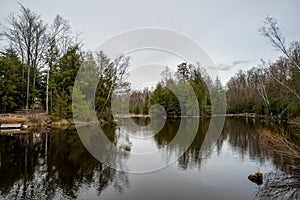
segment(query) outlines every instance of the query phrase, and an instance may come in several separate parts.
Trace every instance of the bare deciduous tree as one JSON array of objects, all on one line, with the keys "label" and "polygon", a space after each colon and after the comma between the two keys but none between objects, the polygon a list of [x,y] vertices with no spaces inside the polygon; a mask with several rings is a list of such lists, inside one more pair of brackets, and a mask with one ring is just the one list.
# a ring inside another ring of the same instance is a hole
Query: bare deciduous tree
[{"label": "bare deciduous tree", "polygon": [[48,65],[46,85],[46,112],[48,115],[49,107],[49,80],[50,72],[53,66],[56,65],[59,60],[67,51],[71,46],[73,46],[77,45],[72,34],[71,28],[67,20],[63,19],[60,15],[57,15],[54,19],[53,23],[50,25],[48,30],[47,37],[47,48],[46,59],[45,61]]},{"label": "bare deciduous tree", "polygon": [[35,84],[37,71],[41,62],[44,53],[46,49],[47,41],[46,33],[47,25],[42,21],[41,17],[32,11],[21,4],[20,5],[20,15],[16,16],[12,14],[7,17],[7,26],[3,27],[3,31],[1,31],[1,38],[6,39],[11,47],[16,51],[21,59],[23,65],[22,70],[22,75],[24,83],[25,81],[25,71],[27,67],[27,75],[26,98],[26,108],[29,109],[30,83],[30,79],[31,73],[33,74],[32,85],[34,93],[35,91]]},{"label": "bare deciduous tree", "polygon": [[[265,36],[271,42],[272,46],[281,51],[288,61],[293,65],[292,68],[297,68],[299,74],[300,72],[300,68],[299,61],[295,60],[295,54],[299,48],[297,48],[297,44],[299,45],[299,43],[294,43],[295,48],[293,48],[293,44],[289,50],[286,45],[285,39],[282,35],[277,21],[273,17],[267,16],[264,21],[264,24],[259,30],[263,36]],[[270,73],[270,77],[283,87],[285,88],[294,95],[299,100],[300,100],[300,96],[298,92],[286,83],[286,79],[282,80],[277,76],[274,74],[274,70],[272,71],[271,69]],[[272,65],[262,60],[263,66],[272,67]],[[284,73],[284,68],[280,68],[278,65],[277,69],[280,69],[282,73],[283,71]],[[283,67],[288,65],[282,65]]]},{"label": "bare deciduous tree", "polygon": [[163,84],[166,86],[168,85],[168,81],[171,80],[172,80],[173,75],[172,72],[168,66],[166,66],[163,71],[162,71],[160,75],[161,75]]}]

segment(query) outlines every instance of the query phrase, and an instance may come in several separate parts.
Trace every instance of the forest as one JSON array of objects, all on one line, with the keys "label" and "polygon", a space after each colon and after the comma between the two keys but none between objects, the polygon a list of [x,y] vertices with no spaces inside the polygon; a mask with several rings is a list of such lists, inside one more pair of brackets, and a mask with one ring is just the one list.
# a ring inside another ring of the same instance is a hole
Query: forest
[{"label": "forest", "polygon": [[[147,88],[142,91],[134,91],[130,99],[129,108],[130,113],[139,114],[149,114],[149,107],[158,104],[165,108],[168,117],[193,116],[195,107],[192,98],[193,94],[197,98],[198,104],[199,115],[204,116],[212,115],[212,110],[226,106],[226,102],[224,98],[222,101],[222,93],[225,98],[225,91],[218,77],[214,82],[199,63],[195,65],[183,62],[177,66],[177,70],[174,74],[169,67],[165,67],[161,74],[161,81],[159,81],[153,91],[151,91]],[[159,114],[160,110],[153,110],[153,114]],[[187,85],[190,85],[194,93],[188,90]],[[180,105],[178,98],[182,98],[182,105]],[[176,96],[174,93],[176,90]]]},{"label": "forest", "polygon": [[[226,94],[227,100],[227,113],[254,113],[260,115],[276,117],[296,117],[300,115],[300,43],[296,41],[287,46],[284,38],[281,34],[276,20],[271,17],[266,17],[264,24],[259,31],[282,55],[275,61],[262,61],[258,66],[246,71],[241,70],[223,86],[219,79],[212,80],[206,72],[204,66],[182,62],[177,65],[177,70],[174,74],[168,66],[161,71],[161,81],[153,88],[147,88],[137,91],[130,91],[130,83],[126,81],[131,57],[121,56],[113,60],[106,56],[105,52],[99,51],[94,54],[83,49],[83,42],[80,38],[80,34],[74,33],[68,21],[58,14],[49,25],[43,21],[42,17],[31,10],[20,4],[20,13],[16,15],[9,15],[6,20],[6,24],[1,27],[0,38],[7,42],[0,56],[0,113],[11,113],[24,109],[44,110],[52,120],[68,119],[72,118],[72,93],[77,91],[73,91],[74,82],[79,68],[83,65],[88,65],[97,76],[99,81],[96,91],[95,106],[97,117],[112,121],[110,108],[112,92],[121,87],[124,93],[130,94],[129,107],[129,113],[148,115],[151,105],[159,104],[164,107],[169,117],[188,116],[193,114],[194,105],[189,104],[189,94],[182,85],[187,84],[191,85],[197,98],[200,115],[210,115],[213,109],[226,106],[223,100],[214,101],[215,93]],[[180,107],[177,97],[170,88],[177,87],[181,94],[187,98],[183,108]],[[88,105],[82,105],[81,110],[90,109]]]},{"label": "forest", "polygon": [[19,109],[32,110],[45,110],[52,120],[67,119],[72,118],[72,97],[73,87],[77,72],[81,65],[87,64],[95,69],[99,79],[96,95],[95,104],[97,115],[101,115],[106,116],[106,108],[110,103],[110,94],[122,76],[126,75],[129,62],[129,58],[121,56],[113,60],[109,59],[102,51],[98,52],[93,56],[91,52],[87,52],[82,49],[83,43],[79,40],[79,36],[73,33],[68,21],[58,15],[54,19],[52,24],[46,24],[38,14],[20,4],[20,16],[11,15],[7,17],[7,26],[2,27],[0,38],[8,41],[8,48],[1,52],[0,61],[0,80],[1,84],[0,95],[0,113],[12,113]]},{"label": "forest", "polygon": [[274,62],[261,60],[261,64],[246,71],[240,71],[233,77],[229,80],[226,86],[227,88],[228,112],[233,113],[249,112],[264,115],[278,117],[294,117],[299,116],[300,110],[300,45],[299,41],[293,41],[290,45],[286,45],[285,39],[282,35],[275,19],[268,16],[265,20],[265,25],[260,30],[261,34],[269,40],[275,49],[279,50],[283,54]]}]

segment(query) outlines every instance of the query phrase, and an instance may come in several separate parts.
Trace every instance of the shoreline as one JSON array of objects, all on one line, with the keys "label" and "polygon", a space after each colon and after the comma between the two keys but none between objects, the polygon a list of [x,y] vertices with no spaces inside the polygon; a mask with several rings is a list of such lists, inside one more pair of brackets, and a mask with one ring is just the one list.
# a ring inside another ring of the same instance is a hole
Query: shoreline
[{"label": "shoreline", "polygon": [[[25,130],[32,128],[42,127],[55,128],[63,128],[75,125],[73,119],[63,119],[56,121],[48,123],[48,116],[44,113],[38,113],[40,114],[32,115],[8,114],[0,114],[0,124],[15,124],[19,123],[26,126],[30,128],[20,129]],[[168,116],[167,118],[173,119],[180,118],[200,118],[221,117],[248,118],[259,119],[263,119],[263,120],[280,122],[284,121],[291,125],[294,125],[300,128],[300,117],[288,118],[277,118],[274,116],[258,115],[254,113],[237,113],[235,114],[229,114],[211,115],[189,116]],[[147,118],[154,117],[153,115],[133,114],[117,114],[113,117],[118,118],[132,118],[136,117],[141,118]],[[100,126],[103,126],[107,124],[114,124],[115,121],[110,122],[100,119],[98,121]],[[83,123],[81,124],[83,125],[89,124],[85,122],[77,122],[77,124]],[[158,117],[163,117],[161,116],[155,116]],[[2,132],[4,131],[0,130]]]}]

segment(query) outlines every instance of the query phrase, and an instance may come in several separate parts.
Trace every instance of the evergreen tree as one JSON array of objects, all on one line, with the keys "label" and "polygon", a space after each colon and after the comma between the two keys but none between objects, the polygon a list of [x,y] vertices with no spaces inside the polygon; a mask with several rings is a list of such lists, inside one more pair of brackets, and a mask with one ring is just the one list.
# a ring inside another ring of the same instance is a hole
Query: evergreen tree
[{"label": "evergreen tree", "polygon": [[177,74],[178,80],[184,83],[185,83],[189,80],[190,72],[188,66],[189,65],[185,62],[182,63],[177,66]]},{"label": "evergreen tree", "polygon": [[79,68],[81,64],[82,60],[77,47],[71,47],[62,57],[59,61],[57,65],[53,67],[50,74],[49,87],[51,92],[50,95],[50,114],[55,118],[61,119],[64,118],[72,118],[72,94],[74,82]]},{"label": "evergreen tree", "polygon": [[[151,97],[151,105],[158,104],[164,107],[166,111],[168,116],[194,115],[196,109],[200,110],[202,115],[207,113],[207,107],[209,96],[207,88],[204,83],[203,75],[200,72],[204,70],[187,63],[182,63],[177,66],[177,70],[176,75],[178,81],[169,81],[173,79],[168,76],[166,79],[166,75],[169,71],[166,67],[162,74],[162,82],[158,83]],[[192,98],[195,94],[197,98],[199,107],[197,109],[194,103],[192,103],[196,100]],[[189,90],[190,86],[193,88],[194,94]],[[182,105],[179,104],[179,98],[181,101]],[[175,96],[174,91],[176,94]]]},{"label": "evergreen tree", "polygon": [[12,112],[17,108],[21,108],[24,104],[24,91],[22,91],[22,70],[21,71],[22,65],[15,51],[11,49],[8,49],[4,54],[0,56],[0,98],[1,112]]},{"label": "evergreen tree", "polygon": [[140,114],[140,106],[137,104],[134,109],[134,114]]}]

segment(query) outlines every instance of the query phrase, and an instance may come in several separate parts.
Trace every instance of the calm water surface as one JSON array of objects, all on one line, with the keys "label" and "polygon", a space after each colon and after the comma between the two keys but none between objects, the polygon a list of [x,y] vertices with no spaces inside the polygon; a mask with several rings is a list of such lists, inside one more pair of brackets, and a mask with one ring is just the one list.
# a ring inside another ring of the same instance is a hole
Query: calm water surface
[{"label": "calm water surface", "polygon": [[[137,200],[170,199],[175,200],[188,199],[258,199],[257,193],[264,185],[259,186],[247,179],[248,175],[255,172],[259,169],[264,175],[264,179],[268,179],[268,172],[281,173],[284,177],[298,172],[289,167],[293,161],[274,155],[262,147],[253,136],[257,129],[267,125],[250,120],[238,119],[226,119],[223,131],[218,140],[203,148],[203,143],[209,124],[209,119],[201,119],[198,133],[189,149],[184,153],[180,145],[168,146],[169,142],[173,139],[179,126],[186,119],[178,120],[168,120],[162,130],[157,134],[153,136],[153,127],[146,126],[150,119],[136,118],[135,123],[146,127],[136,131],[136,126],[132,124],[130,119],[119,119],[119,127],[105,126],[105,132],[109,139],[116,144],[123,144],[127,142],[132,146],[130,150],[137,152],[142,149],[157,150],[164,154],[163,159],[153,160],[147,160],[142,163],[131,162],[128,154],[127,161],[132,165],[150,165],[156,162],[164,162],[164,159],[170,159],[174,156],[182,154],[174,163],[160,170],[149,173],[135,174],[115,170],[101,163],[86,150],[78,136],[75,127],[64,130],[50,130],[34,131],[28,134],[16,135],[0,135],[0,199],[108,199],[115,200],[120,199]],[[147,138],[147,142],[143,142],[142,138]],[[187,123],[186,132],[189,128]]]}]

